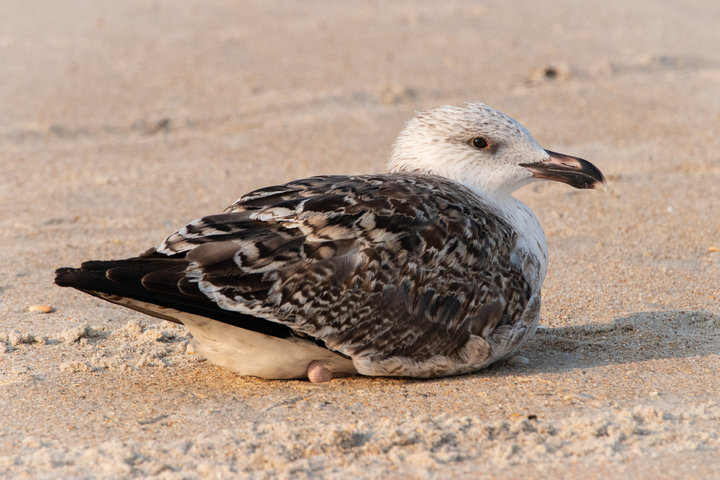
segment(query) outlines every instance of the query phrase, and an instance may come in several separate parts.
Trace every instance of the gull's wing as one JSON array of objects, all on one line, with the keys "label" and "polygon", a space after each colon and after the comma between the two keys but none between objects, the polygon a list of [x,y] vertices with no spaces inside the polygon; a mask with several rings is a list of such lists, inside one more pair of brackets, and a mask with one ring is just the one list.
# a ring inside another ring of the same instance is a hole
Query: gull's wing
[{"label": "gull's wing", "polygon": [[405,357],[421,361],[434,356],[459,356],[473,334],[486,339],[495,328],[518,321],[533,292],[512,259],[517,239],[510,226],[491,212],[471,191],[449,180],[429,175],[319,176],[255,191],[239,199],[226,213],[198,219],[166,239],[157,252],[170,256],[183,255],[190,264],[180,277],[169,275],[166,282],[196,285],[199,291],[222,309],[289,327],[294,334],[310,337],[345,355],[373,358]]}]

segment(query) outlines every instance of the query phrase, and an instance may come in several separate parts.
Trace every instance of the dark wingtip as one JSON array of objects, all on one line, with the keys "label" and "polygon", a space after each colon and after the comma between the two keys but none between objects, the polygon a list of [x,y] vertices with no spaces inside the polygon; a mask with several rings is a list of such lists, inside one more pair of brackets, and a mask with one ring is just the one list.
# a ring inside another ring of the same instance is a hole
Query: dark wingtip
[{"label": "dark wingtip", "polygon": [[73,274],[80,271],[79,269],[70,267],[62,267],[55,270],[55,276],[54,283],[59,286],[64,287],[70,287],[74,286],[74,282],[72,280],[74,275]]},{"label": "dark wingtip", "polygon": [[[197,281],[183,276],[189,262],[184,259],[186,252],[168,256],[152,251],[139,257],[122,260],[99,261],[95,260],[82,263],[80,268],[63,267],[55,270],[55,284],[61,287],[71,287],[104,300],[124,306],[158,318],[175,322],[179,320],[155,310],[150,309],[136,303],[142,302],[210,318],[225,323],[256,332],[281,338],[286,338],[293,335],[292,330],[286,325],[230,310],[224,310],[199,290]],[[316,340],[317,345],[325,346],[321,341]],[[126,301],[114,301],[115,297]]]},{"label": "dark wingtip", "polygon": [[69,272],[75,271],[78,269],[71,267],[59,267],[54,272],[56,276],[61,276]]},{"label": "dark wingtip", "polygon": [[62,267],[55,270],[55,276],[54,283],[59,286],[64,287],[71,287],[79,289],[88,289],[98,280],[98,276],[104,278],[108,262],[98,261],[86,261],[81,264],[80,268],[68,267]]}]

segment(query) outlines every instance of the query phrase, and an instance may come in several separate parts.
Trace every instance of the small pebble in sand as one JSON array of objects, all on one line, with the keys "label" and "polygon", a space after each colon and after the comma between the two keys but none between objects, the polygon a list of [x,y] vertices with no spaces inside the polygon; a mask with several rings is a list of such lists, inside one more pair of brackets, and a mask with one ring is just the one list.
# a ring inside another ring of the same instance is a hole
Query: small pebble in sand
[{"label": "small pebble in sand", "polygon": [[529,359],[523,356],[518,355],[514,355],[516,356],[512,356],[508,361],[508,364],[514,366],[520,366],[525,365],[529,363]]},{"label": "small pebble in sand", "polygon": [[557,64],[555,65],[549,65],[541,66],[532,71],[527,79],[527,83],[531,85],[536,85],[545,82],[558,81],[564,81],[569,79],[571,75],[570,67],[566,64]]},{"label": "small pebble in sand", "polygon": [[30,312],[41,313],[50,313],[54,311],[53,307],[48,305],[32,305],[28,307],[28,311]]}]

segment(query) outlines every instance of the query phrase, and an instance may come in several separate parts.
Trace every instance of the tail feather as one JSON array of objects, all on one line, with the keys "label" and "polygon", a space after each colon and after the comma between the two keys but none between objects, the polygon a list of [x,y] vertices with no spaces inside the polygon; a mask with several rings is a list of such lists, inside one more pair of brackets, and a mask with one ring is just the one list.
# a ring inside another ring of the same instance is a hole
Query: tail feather
[{"label": "tail feather", "polygon": [[[288,326],[262,318],[222,309],[199,290],[197,282],[191,280],[184,274],[189,264],[184,254],[169,256],[150,251],[140,256],[123,260],[97,261],[85,261],[80,268],[61,267],[55,271],[55,283],[62,287],[71,287],[102,299],[128,307],[159,318],[179,323],[181,322],[162,309],[169,309],[201,316],[249,330],[281,338],[287,338],[294,335]],[[147,304],[159,307],[157,311],[149,308]]]}]

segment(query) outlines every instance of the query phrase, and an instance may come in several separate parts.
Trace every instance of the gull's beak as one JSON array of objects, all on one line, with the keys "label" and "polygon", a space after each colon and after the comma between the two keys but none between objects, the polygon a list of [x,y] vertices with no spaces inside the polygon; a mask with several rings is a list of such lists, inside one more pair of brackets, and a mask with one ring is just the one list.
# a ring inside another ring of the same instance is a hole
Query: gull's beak
[{"label": "gull's beak", "polygon": [[549,155],[549,159],[542,162],[519,164],[533,173],[531,177],[536,178],[557,181],[568,184],[576,188],[583,189],[605,189],[606,181],[600,170],[591,163],[583,159],[546,150]]}]

